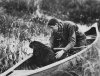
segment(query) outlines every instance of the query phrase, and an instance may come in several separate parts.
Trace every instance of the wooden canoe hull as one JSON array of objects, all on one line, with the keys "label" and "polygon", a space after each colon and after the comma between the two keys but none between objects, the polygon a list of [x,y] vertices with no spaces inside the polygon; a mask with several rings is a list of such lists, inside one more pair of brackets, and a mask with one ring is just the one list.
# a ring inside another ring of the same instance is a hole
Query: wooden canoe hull
[{"label": "wooden canoe hull", "polygon": [[[94,62],[98,62],[99,63],[98,59],[99,61],[100,59],[100,51],[99,53],[100,47],[99,48],[100,44],[100,32],[98,32],[97,35],[96,39],[93,43],[83,50],[71,56],[64,59],[51,64],[44,67],[33,70],[13,70],[11,74],[8,75],[11,76],[57,76],[56,74],[60,72],[60,71],[69,72],[73,72],[78,75],[82,76],[86,76],[87,69],[90,70],[89,68],[85,68],[89,66],[87,65],[90,65],[89,63],[90,61],[92,66],[93,63],[94,66]],[[0,75],[3,76],[7,75],[8,72],[4,73]],[[97,73],[92,73],[94,74],[90,76],[94,76],[96,75],[93,75]]]},{"label": "wooden canoe hull", "polygon": [[80,69],[80,66],[81,68],[83,64],[84,66],[84,60],[85,62],[86,58],[91,58],[92,54],[89,53],[94,52],[97,54],[97,55],[92,59],[97,60],[98,56],[99,57],[97,48],[95,46],[95,41],[94,43],[90,45],[85,49],[76,54],[64,59],[59,61],[55,63],[53,63],[47,66],[34,70],[14,70],[12,74],[9,75],[12,76],[54,76],[57,72],[62,71],[66,71],[64,72],[68,71],[66,72],[70,71],[74,71],[77,75],[78,72],[76,72],[76,69]]}]

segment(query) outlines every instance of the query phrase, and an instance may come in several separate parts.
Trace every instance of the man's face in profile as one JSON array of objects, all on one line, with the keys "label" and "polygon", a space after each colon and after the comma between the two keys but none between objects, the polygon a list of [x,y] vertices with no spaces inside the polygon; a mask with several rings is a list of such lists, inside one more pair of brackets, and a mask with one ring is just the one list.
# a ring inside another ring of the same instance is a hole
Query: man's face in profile
[{"label": "man's face in profile", "polygon": [[54,31],[57,32],[58,30],[58,25],[56,24],[56,25],[53,26],[53,25],[49,27]]}]

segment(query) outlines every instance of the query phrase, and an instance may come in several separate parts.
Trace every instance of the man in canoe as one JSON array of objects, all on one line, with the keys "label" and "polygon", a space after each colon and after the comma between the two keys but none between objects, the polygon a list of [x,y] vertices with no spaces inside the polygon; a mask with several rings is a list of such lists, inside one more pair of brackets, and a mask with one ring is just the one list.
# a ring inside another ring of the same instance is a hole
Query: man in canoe
[{"label": "man in canoe", "polygon": [[78,33],[78,28],[74,22],[68,21],[58,21],[58,20],[54,18],[50,20],[49,20],[48,24],[47,24],[50,29],[51,29],[51,33],[50,44],[52,45],[50,45],[52,49],[57,48],[63,48],[63,49],[57,52],[56,51],[56,56],[54,56],[58,59],[59,59],[64,56],[65,57],[66,52],[70,51],[70,49],[71,49],[75,46],[79,47],[82,46],[86,45],[86,37],[83,33],[79,32]]}]

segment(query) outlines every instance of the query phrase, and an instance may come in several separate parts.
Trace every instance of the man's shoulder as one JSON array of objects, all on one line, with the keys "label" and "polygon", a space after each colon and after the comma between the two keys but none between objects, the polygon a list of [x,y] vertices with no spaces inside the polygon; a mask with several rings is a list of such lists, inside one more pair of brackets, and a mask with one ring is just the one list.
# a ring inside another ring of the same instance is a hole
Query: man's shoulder
[{"label": "man's shoulder", "polygon": [[66,28],[74,28],[76,25],[74,22],[70,21],[63,21],[63,27]]},{"label": "man's shoulder", "polygon": [[63,22],[63,27],[65,28],[69,28],[77,26],[76,25],[74,22],[70,21],[63,21],[62,24]]},{"label": "man's shoulder", "polygon": [[64,24],[75,25],[76,25],[74,22],[70,21],[63,21]]}]

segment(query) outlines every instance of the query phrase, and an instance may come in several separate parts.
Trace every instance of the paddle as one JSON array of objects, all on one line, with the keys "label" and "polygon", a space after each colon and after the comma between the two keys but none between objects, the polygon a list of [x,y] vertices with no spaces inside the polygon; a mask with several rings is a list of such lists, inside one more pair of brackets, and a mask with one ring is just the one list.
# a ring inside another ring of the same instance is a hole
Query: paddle
[{"label": "paddle", "polygon": [[[85,48],[88,46],[82,46],[78,47],[74,47],[71,49],[76,49]],[[61,50],[65,48],[63,48],[54,48],[54,50]]]}]

